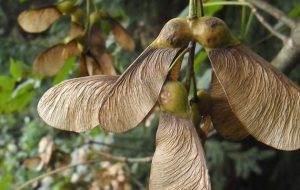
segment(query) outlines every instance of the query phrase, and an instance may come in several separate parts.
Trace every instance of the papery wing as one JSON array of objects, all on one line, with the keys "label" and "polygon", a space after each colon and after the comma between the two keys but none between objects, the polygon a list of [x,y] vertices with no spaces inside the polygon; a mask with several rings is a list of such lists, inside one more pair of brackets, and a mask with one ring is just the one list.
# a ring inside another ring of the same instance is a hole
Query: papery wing
[{"label": "papery wing", "polygon": [[211,114],[213,125],[214,127],[224,138],[232,140],[240,140],[248,136],[248,132],[247,131],[239,120],[235,115],[232,110],[229,104],[225,93],[222,87],[216,77],[214,71],[212,74],[211,91],[210,89],[212,101]]},{"label": "papery wing", "polygon": [[98,117],[98,112],[102,101],[105,96],[109,91],[113,83],[117,80],[118,76],[90,76],[67,80],[51,88],[43,95],[38,104],[38,112],[41,118],[50,126],[64,130],[80,132],[93,128],[99,124]]},{"label": "papery wing", "polygon": [[218,49],[210,51],[209,54],[216,77],[223,88],[233,112],[241,122],[248,132],[258,140],[264,143],[279,149],[288,150],[292,150],[300,148],[300,88],[294,84],[284,75],[278,71],[271,65],[262,58],[243,45],[237,45],[231,47]]},{"label": "papery wing", "polygon": [[153,158],[150,177],[150,190],[190,190],[194,189],[198,190],[210,190],[211,188],[210,182],[203,149],[196,132],[192,122],[190,118],[179,118],[167,113],[162,113],[161,115],[156,138],[156,149]]},{"label": "papery wing", "polygon": [[106,130],[112,132],[124,132],[137,126],[154,106],[158,98],[161,89],[167,76],[169,67],[173,59],[179,51],[181,49],[167,48],[152,48],[150,45],[132,64],[120,77],[112,87],[99,111],[99,116],[100,126]]}]

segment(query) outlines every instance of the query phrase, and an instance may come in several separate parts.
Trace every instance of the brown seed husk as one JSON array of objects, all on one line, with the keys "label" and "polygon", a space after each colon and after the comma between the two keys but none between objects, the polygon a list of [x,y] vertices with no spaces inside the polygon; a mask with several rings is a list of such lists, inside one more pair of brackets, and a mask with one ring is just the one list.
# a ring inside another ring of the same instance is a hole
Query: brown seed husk
[{"label": "brown seed husk", "polygon": [[41,53],[34,61],[33,65],[33,69],[35,73],[47,76],[53,76],[58,73],[63,66],[65,62],[69,57],[73,56],[80,55],[80,52],[77,45],[77,43],[75,40],[65,44],[59,44],[52,47]]},{"label": "brown seed husk", "polygon": [[86,65],[88,73],[90,76],[93,75],[116,75],[116,71],[115,70],[112,62],[112,58],[108,53],[104,52],[102,54],[98,54],[94,56],[86,56]]},{"label": "brown seed husk", "polygon": [[260,141],[275,148],[285,150],[292,150],[300,148],[300,101],[299,97],[300,93],[300,89],[283,74],[258,55],[243,45],[236,45],[231,47],[215,49],[210,51],[209,54],[213,69],[219,82],[222,87],[233,112],[250,134]]},{"label": "brown seed husk", "polygon": [[124,27],[123,29],[123,27],[120,23],[115,20],[111,19],[110,21],[112,29],[112,33],[116,41],[120,46],[126,50],[131,52],[134,51],[135,47],[135,44],[133,39],[128,33]]},{"label": "brown seed husk", "polygon": [[92,128],[99,124],[98,117],[98,111],[103,99],[111,87],[113,83],[117,80],[117,76],[100,76],[98,75],[67,80],[51,88],[43,95],[38,104],[38,112],[40,116],[47,124],[51,126],[59,129],[78,132],[82,132]]},{"label": "brown seed husk", "polygon": [[72,40],[82,36],[84,35],[84,28],[83,26],[78,24],[79,23],[71,22],[70,27],[70,29],[68,35],[66,39],[66,42],[72,41]]},{"label": "brown seed husk", "polygon": [[106,52],[105,41],[103,37],[103,35],[99,27],[93,26],[90,31],[90,35],[86,35],[86,42],[88,47],[90,51],[90,55],[86,55],[86,62],[89,73],[89,75],[101,74],[104,75],[116,75],[116,72],[113,64],[113,60],[111,56]]},{"label": "brown seed husk", "polygon": [[89,34],[85,36],[85,40],[88,47],[92,50],[100,51],[104,51],[105,49],[105,40],[104,35],[101,30],[98,26],[95,25],[91,27],[89,31]]},{"label": "brown seed husk", "polygon": [[210,190],[211,188],[210,182],[203,149],[191,120],[189,117],[184,118],[176,117],[168,113],[161,113],[160,120],[156,137],[156,149],[152,161],[149,188],[151,190],[169,190],[178,189],[182,190],[201,189]]},{"label": "brown seed husk", "polygon": [[229,104],[225,93],[222,87],[218,81],[216,77],[214,71],[212,74],[211,90],[212,106],[210,112],[214,128],[225,138],[231,140],[240,140],[248,136],[248,133],[239,120],[235,115],[232,110]]},{"label": "brown seed husk", "polygon": [[48,29],[56,20],[62,16],[62,13],[55,7],[46,7],[44,8],[39,8],[26,10],[21,13],[18,18],[18,22],[24,31],[32,33],[39,33],[44,31]]}]

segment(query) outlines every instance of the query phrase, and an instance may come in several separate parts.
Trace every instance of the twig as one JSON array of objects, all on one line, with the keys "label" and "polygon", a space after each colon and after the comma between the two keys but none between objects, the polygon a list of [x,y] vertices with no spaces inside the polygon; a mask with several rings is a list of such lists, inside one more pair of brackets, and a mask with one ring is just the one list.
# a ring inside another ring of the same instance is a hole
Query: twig
[{"label": "twig", "polygon": [[36,177],[24,183],[20,186],[16,188],[16,190],[20,190],[32,184],[33,183],[42,179],[45,177],[61,172],[67,169],[69,169],[80,165],[84,165],[96,163],[98,161],[93,160],[91,161],[86,161],[73,164],[66,166],[61,167],[46,173]]},{"label": "twig", "polygon": [[136,178],[132,178],[132,181],[138,186],[140,190],[146,190],[146,189],[142,183],[137,179]]},{"label": "twig", "polygon": [[199,5],[200,7],[200,15],[202,18],[205,14],[204,11],[203,2],[204,1],[200,0],[200,3],[199,1],[197,2],[201,4]]},{"label": "twig", "polygon": [[287,16],[286,15],[285,13],[275,7],[271,5],[265,1],[257,0],[245,0],[250,3],[256,7],[266,12],[272,16],[286,25],[291,28],[294,28],[296,26],[296,22]]},{"label": "twig", "polygon": [[114,156],[110,154],[102,152],[97,152],[99,155],[105,157],[105,158],[117,161],[131,163],[140,163],[151,162],[152,160],[152,156],[139,158],[131,158],[120,156]]},{"label": "twig", "polygon": [[253,8],[251,9],[253,13],[261,24],[275,36],[281,40],[283,42],[287,41],[288,39],[288,37],[287,37],[274,29],[270,24],[266,22],[262,15],[261,15],[258,13],[256,8]]},{"label": "twig", "polygon": [[[16,188],[16,190],[21,190],[35,182],[40,180],[44,178],[45,177],[58,173],[71,168],[81,165],[93,164],[99,162],[99,160],[88,160],[90,161],[85,161],[73,164],[66,166],[60,167],[56,169],[41,175],[34,178],[28,181]],[[152,160],[152,156],[140,158],[131,158],[116,156],[114,156],[110,154],[102,152],[97,152],[99,155],[111,160],[124,162],[131,163],[138,163],[151,162]]]},{"label": "twig", "polygon": [[187,48],[186,48],[180,52],[180,53],[175,60],[173,60],[168,70],[169,72],[177,65],[175,64],[179,64],[179,60],[182,59],[182,58],[185,54],[186,53],[189,51],[189,47]]},{"label": "twig", "polygon": [[214,135],[217,134],[217,131],[214,129],[208,133],[207,138],[209,138]]},{"label": "twig", "polygon": [[88,142],[86,143],[90,144],[94,144],[101,145],[114,148],[123,149],[135,151],[139,151],[149,154],[152,153],[147,151],[148,150],[133,147],[123,146],[125,145],[114,144],[106,143],[92,140],[88,140]]},{"label": "twig", "polygon": [[195,50],[195,43],[194,41],[189,43],[189,50],[188,65],[187,69],[186,76],[185,86],[188,93],[189,93],[190,89],[191,79],[192,79],[192,75],[194,75],[194,71],[193,73],[194,68],[194,64]]}]

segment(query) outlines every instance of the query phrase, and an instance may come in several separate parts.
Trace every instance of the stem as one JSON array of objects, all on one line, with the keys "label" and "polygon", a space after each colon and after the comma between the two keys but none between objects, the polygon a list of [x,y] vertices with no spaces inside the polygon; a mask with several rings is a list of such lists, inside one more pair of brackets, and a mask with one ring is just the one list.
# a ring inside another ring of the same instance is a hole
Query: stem
[{"label": "stem", "polygon": [[[194,69],[195,49],[196,45],[195,41],[193,41],[189,43],[189,50],[188,65],[186,75],[185,87],[186,87],[188,94],[190,91],[190,87],[192,81],[193,84],[193,98],[196,104],[198,104],[197,91],[197,87],[195,74]],[[204,11],[203,4],[202,0],[190,0],[190,5],[189,20],[191,21],[194,19],[205,16],[204,15]],[[195,126],[194,126],[197,132],[199,138],[201,141],[202,135],[201,131],[198,127],[199,124],[195,124]],[[197,9],[196,10],[196,11],[193,10]],[[192,7],[195,6],[194,8]]]},{"label": "stem", "polygon": [[185,54],[185,53],[189,51],[189,48],[185,48],[176,58],[171,64],[168,71],[169,73],[179,61]]},{"label": "stem", "polygon": [[87,19],[86,28],[88,29],[90,26],[90,21],[89,17],[90,13],[90,0],[86,0],[86,19],[87,17],[86,21]]},{"label": "stem", "polygon": [[295,28],[296,26],[296,22],[285,14],[285,13],[268,3],[268,2],[260,0],[245,0],[247,1],[251,4],[269,14],[286,25],[290,28]]},{"label": "stem", "polygon": [[253,12],[251,11],[249,16],[248,19],[245,31],[244,35],[244,39],[247,37],[250,30],[251,25],[253,20],[253,16],[254,16]]},{"label": "stem", "polygon": [[197,17],[197,0],[190,0],[189,3],[189,18],[192,19],[196,17]]},{"label": "stem", "polygon": [[200,0],[200,2],[198,1],[196,1],[200,3],[199,7],[200,5],[200,14],[199,14],[202,18],[205,14],[204,13],[204,9],[203,2],[204,1]]},{"label": "stem", "polygon": [[[67,169],[68,169],[81,165],[85,165],[90,164],[99,163],[99,160],[88,160],[90,161],[85,161],[69,165],[61,167],[36,177],[26,182],[20,186],[15,189],[17,190],[21,190],[35,182],[40,180],[44,178],[45,177],[58,173],[59,173]],[[102,152],[98,152],[99,155],[108,159],[121,162],[134,163],[147,163],[152,161],[152,156],[139,158],[130,158],[126,157],[116,156],[106,153]]]},{"label": "stem", "polygon": [[111,144],[103,142],[96,141],[92,140],[90,140],[86,143],[89,144],[95,144],[109,147],[119,149],[125,149],[138,152],[143,152],[149,154],[153,154],[147,151],[148,150],[138,148],[130,147],[122,145],[116,144]]},{"label": "stem", "polygon": [[253,6],[249,3],[245,2],[238,2],[234,1],[230,2],[226,1],[227,2],[221,1],[219,2],[209,2],[202,5],[205,7],[216,6],[220,5],[224,5],[224,6],[228,5],[237,6],[244,6],[251,7]]},{"label": "stem", "polygon": [[259,22],[268,30],[269,30],[269,32],[281,40],[283,43],[287,41],[288,39],[289,38],[279,32],[275,29],[268,23],[265,20],[257,11],[256,8],[252,8],[252,12],[256,17]]},{"label": "stem", "polygon": [[116,156],[103,152],[97,152],[99,155],[111,160],[122,162],[133,163],[147,163],[152,161],[152,156],[145,157],[139,158],[131,158],[120,156]]},{"label": "stem", "polygon": [[[227,5],[242,6],[246,6],[250,8],[252,12],[261,24],[275,36],[281,40],[283,42],[287,40],[287,37],[280,33],[275,30],[270,24],[266,22],[262,16],[258,13],[255,7],[252,4],[250,4],[256,2],[262,2],[259,0],[247,0],[252,3],[246,3],[248,2],[222,2],[224,1],[217,2],[213,2],[204,4],[204,8],[205,7],[220,5]],[[275,18],[279,20],[291,28],[295,27],[295,22],[291,19],[290,19],[286,16],[281,11],[274,7],[268,4],[266,9],[265,4],[263,5],[265,9],[263,9],[262,5],[254,5],[258,7],[259,8],[260,8]],[[270,10],[274,10],[275,11],[274,13]],[[272,8],[272,9],[270,8],[271,6]]]},{"label": "stem", "polygon": [[[189,50],[188,65],[186,75],[186,80],[185,85],[187,92],[190,92],[190,89],[191,79],[196,77],[192,76],[194,75],[194,64],[195,48],[195,42],[193,41],[194,42],[190,42],[189,46]],[[197,93],[196,96],[194,98],[198,97],[197,96]],[[195,89],[194,90],[195,92]]]},{"label": "stem", "polygon": [[93,11],[98,11],[97,6],[95,0],[92,1],[93,7]]},{"label": "stem", "polygon": [[[189,45],[189,51],[188,66],[186,74],[186,79],[185,86],[187,90],[188,94],[190,92],[190,88],[191,80],[193,80],[194,86],[193,84],[194,90],[194,98],[197,98],[196,92],[197,93],[195,76],[194,75],[194,66],[195,48],[196,44],[193,40]],[[204,15],[203,5],[202,0],[190,0],[189,9],[189,21],[191,21]]]},{"label": "stem", "polygon": [[96,163],[98,161],[92,160],[94,161],[86,161],[70,165],[61,167],[46,173],[42,175],[36,177],[26,182],[20,186],[16,188],[16,190],[20,190],[23,189],[28,186],[35,182],[40,180],[44,178],[45,177],[61,172],[67,169],[75,167],[80,165],[84,165]]},{"label": "stem", "polygon": [[296,26],[296,22],[292,19],[287,16],[280,10],[273,6],[269,4],[265,1],[257,0],[245,0],[249,2],[240,1],[236,2],[237,1],[230,2],[226,2],[222,1],[218,2],[209,2],[202,5],[205,7],[207,7],[220,5],[227,6],[225,5],[238,6],[246,6],[252,9],[255,6],[260,9],[269,14],[286,25],[291,28],[295,28]]},{"label": "stem", "polygon": [[246,26],[246,10],[247,12],[246,6],[244,6],[242,7],[241,20],[241,30],[242,38],[244,41]]}]

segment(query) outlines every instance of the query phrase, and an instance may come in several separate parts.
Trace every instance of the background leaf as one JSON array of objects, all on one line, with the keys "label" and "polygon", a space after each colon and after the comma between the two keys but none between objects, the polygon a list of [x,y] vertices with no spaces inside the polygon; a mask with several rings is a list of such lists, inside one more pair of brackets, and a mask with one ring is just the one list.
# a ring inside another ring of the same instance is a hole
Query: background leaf
[{"label": "background leaf", "polygon": [[72,69],[77,60],[78,60],[77,57],[73,57],[75,56],[68,58],[65,62],[65,63],[60,71],[58,72],[53,81],[53,85],[60,83],[62,81],[67,78],[70,73],[70,72]]}]

